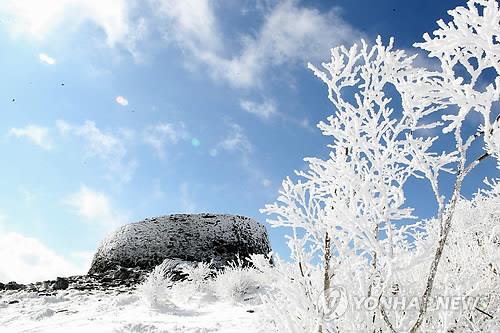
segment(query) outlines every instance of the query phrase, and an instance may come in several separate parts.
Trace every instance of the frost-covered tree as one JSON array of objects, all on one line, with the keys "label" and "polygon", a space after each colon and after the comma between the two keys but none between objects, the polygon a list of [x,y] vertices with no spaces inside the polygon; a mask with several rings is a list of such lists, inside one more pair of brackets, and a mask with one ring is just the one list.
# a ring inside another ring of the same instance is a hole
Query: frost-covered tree
[{"label": "frost-covered tree", "polygon": [[[499,211],[498,180],[490,180],[490,187],[469,200],[462,198],[462,185],[468,174],[483,161],[500,157],[500,122],[495,104],[500,100],[500,12],[497,0],[472,0],[450,12],[452,22],[438,21],[439,29],[424,36],[424,42],[414,45],[439,62],[438,70],[417,67],[414,63],[415,57],[393,48],[393,39],[386,46],[379,37],[371,48],[364,41],[348,49],[342,46],[331,49],[331,60],[320,67],[308,65],[327,86],[329,98],[336,112],[318,125],[323,134],[332,137],[328,159],[306,158],[308,170],[296,172],[299,180],[285,179],[277,202],[267,206],[262,211],[275,217],[268,222],[274,227],[290,227],[291,264],[277,260],[275,294],[266,298],[277,330],[285,332],[328,332],[361,331],[365,332],[472,331],[499,325],[498,300],[494,298],[500,288],[498,253]],[[435,218],[419,221],[406,201],[405,192],[410,181],[425,188],[429,183],[437,204]],[[432,310],[434,296],[492,295],[492,299],[467,311]],[[341,287],[357,300],[366,297],[377,300],[376,305],[363,311],[352,306],[341,307]],[[402,295],[419,296],[418,307],[399,311],[381,300]],[[470,119],[480,119],[478,126],[470,132]],[[454,182],[439,182],[448,173]],[[471,224],[471,211],[475,217]]]}]

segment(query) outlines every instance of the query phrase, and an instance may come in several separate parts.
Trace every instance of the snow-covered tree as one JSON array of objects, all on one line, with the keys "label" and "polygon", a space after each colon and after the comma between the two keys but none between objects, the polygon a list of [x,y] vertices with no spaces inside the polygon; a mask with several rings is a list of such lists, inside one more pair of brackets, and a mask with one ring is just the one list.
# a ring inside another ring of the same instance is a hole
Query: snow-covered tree
[{"label": "snow-covered tree", "polygon": [[[318,125],[323,134],[332,137],[328,159],[306,158],[308,170],[296,172],[299,180],[285,179],[277,201],[261,211],[274,216],[268,221],[272,226],[290,228],[291,264],[277,260],[275,294],[266,298],[277,330],[285,332],[330,332],[357,331],[370,332],[461,331],[479,330],[499,323],[498,298],[469,311],[431,310],[434,296],[498,295],[500,287],[498,253],[499,211],[498,180],[489,181],[491,186],[468,201],[462,197],[462,182],[476,166],[487,159],[500,158],[500,122],[495,104],[500,100],[500,12],[497,0],[469,0],[466,6],[449,11],[452,22],[438,21],[439,29],[424,36],[424,42],[414,45],[439,62],[438,70],[417,67],[414,63],[415,57],[394,48],[392,38],[386,46],[379,37],[371,48],[364,41],[349,48],[342,46],[331,49],[331,60],[318,68],[310,64],[310,69],[327,85],[329,98],[336,112]],[[405,192],[410,181],[425,189],[429,183],[437,205],[434,219],[418,220],[406,201]],[[381,300],[404,296],[419,296],[418,307],[398,311]],[[367,298],[376,300],[376,306],[362,310],[351,305],[338,309],[343,297],[342,292],[349,293],[349,300]],[[480,124],[470,132],[470,120],[480,118]],[[450,174],[454,182],[440,182],[444,174]]]}]

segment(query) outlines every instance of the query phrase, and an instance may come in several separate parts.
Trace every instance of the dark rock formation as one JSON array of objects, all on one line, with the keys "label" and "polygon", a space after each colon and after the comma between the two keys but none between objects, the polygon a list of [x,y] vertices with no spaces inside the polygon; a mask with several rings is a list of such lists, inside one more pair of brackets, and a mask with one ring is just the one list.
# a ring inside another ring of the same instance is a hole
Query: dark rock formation
[{"label": "dark rock formation", "polygon": [[64,278],[58,277],[56,281],[53,286],[53,289],[58,290],[64,290],[68,288],[69,286],[69,280],[66,278]]},{"label": "dark rock formation", "polygon": [[[219,268],[228,263],[235,260],[237,255],[244,259],[251,254],[267,254],[271,251],[265,227],[252,219],[240,216],[205,214],[180,214],[154,218],[123,226],[113,233],[102,242],[95,255],[88,274],[104,273],[110,270],[115,270],[119,267],[126,268],[138,267],[146,270],[150,270],[168,258],[178,258],[182,260],[194,262],[208,262],[213,261],[214,268]],[[118,272],[115,274],[127,274]]]},{"label": "dark rock formation", "polygon": [[4,288],[6,290],[18,290],[25,289],[25,285],[16,283],[15,281],[11,281],[6,284]]}]

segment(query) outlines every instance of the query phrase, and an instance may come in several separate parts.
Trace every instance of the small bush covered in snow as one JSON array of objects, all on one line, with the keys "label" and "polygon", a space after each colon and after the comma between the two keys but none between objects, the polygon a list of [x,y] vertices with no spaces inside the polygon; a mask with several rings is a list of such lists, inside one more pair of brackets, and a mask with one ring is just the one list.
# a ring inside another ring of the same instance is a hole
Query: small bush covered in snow
[{"label": "small bush covered in snow", "polygon": [[[163,308],[188,303],[195,304],[195,300],[215,300],[232,302],[261,301],[258,292],[270,286],[269,260],[261,255],[251,256],[250,262],[260,263],[252,267],[245,265],[243,260],[238,259],[220,271],[213,269],[210,263],[199,263],[192,265],[178,265],[179,261],[167,259],[150,273],[144,282],[138,289],[140,295],[152,308]],[[181,272],[184,277],[180,280],[175,279],[171,272],[173,268]],[[264,271],[265,261],[269,267]]]},{"label": "small bush covered in snow", "polygon": [[182,267],[182,273],[186,275],[186,279],[190,282],[195,286],[197,290],[202,290],[207,283],[208,279],[214,276],[215,272],[213,268],[211,263],[200,262],[193,266],[188,266]]},{"label": "small bush covered in snow", "polygon": [[238,259],[238,261],[232,263],[223,270],[218,273],[212,283],[215,296],[222,300],[226,300],[238,302],[253,299],[256,293],[262,286],[265,282],[265,278],[262,273],[255,269],[255,268],[243,265],[242,261]]},{"label": "small bush covered in snow", "polygon": [[138,290],[143,299],[152,307],[162,307],[171,304],[169,300],[169,291],[172,287],[174,282],[172,277],[169,273],[174,263],[174,261],[170,259],[165,259],[160,265],[156,266],[143,283],[139,286]]}]

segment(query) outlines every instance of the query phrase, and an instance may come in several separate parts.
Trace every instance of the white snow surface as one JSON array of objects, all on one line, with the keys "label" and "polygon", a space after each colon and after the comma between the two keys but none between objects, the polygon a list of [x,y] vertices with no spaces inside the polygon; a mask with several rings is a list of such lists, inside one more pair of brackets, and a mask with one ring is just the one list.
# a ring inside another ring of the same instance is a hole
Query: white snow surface
[{"label": "white snow surface", "polygon": [[[139,295],[133,291],[123,293],[99,291],[85,292],[74,290],[65,290],[51,296],[40,296],[36,293],[7,291],[0,294],[0,332],[5,333],[36,332],[59,333],[108,333],[172,333],[176,332],[191,333],[219,332],[224,333],[239,333],[266,332],[262,326],[261,313],[263,306],[251,301],[236,303],[200,297],[191,298],[189,304],[163,309],[153,309],[144,302]],[[20,303],[7,304],[16,300]]]}]

